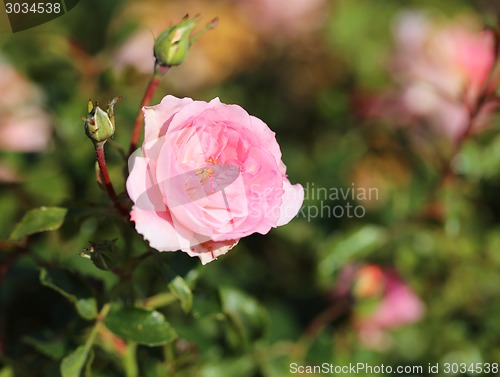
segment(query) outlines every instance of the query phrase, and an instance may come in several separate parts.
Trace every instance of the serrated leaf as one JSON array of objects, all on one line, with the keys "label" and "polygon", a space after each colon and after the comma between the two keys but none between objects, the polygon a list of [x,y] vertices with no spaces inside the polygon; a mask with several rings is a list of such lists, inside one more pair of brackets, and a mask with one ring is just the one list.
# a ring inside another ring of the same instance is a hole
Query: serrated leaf
[{"label": "serrated leaf", "polygon": [[80,377],[81,371],[85,364],[89,351],[84,345],[80,346],[74,351],[70,354],[64,358],[61,364],[60,369],[62,377]]},{"label": "serrated leaf", "polygon": [[25,237],[39,232],[52,231],[59,229],[65,222],[72,221],[79,221],[91,217],[109,217],[114,215],[114,213],[104,209],[91,207],[85,208],[76,208],[68,209],[60,207],[41,207],[27,212],[11,233],[9,237],[9,241],[18,241]]},{"label": "serrated leaf", "polygon": [[62,295],[75,305],[75,308],[82,317],[89,320],[95,318],[97,315],[97,304],[96,300],[93,296],[91,290],[86,283],[75,275],[66,270],[54,269],[48,269],[42,268],[40,272],[40,278],[41,284],[50,288],[56,291]]},{"label": "serrated leaf", "polygon": [[175,331],[166,320],[162,313],[133,307],[114,307],[106,317],[104,322],[108,329],[122,338],[127,340],[136,342],[143,345],[152,346],[162,345],[175,339],[177,335]]},{"label": "serrated leaf", "polygon": [[19,241],[24,237],[33,234],[41,232],[57,230],[62,226],[68,210],[66,208],[56,207],[42,207],[31,210],[25,214],[21,220],[16,226],[8,238],[11,240]]},{"label": "serrated leaf", "polygon": [[191,290],[184,279],[182,277],[178,276],[170,282],[168,286],[171,292],[176,295],[179,300],[181,304],[181,307],[185,313],[189,313],[192,307],[193,299],[192,291]]}]

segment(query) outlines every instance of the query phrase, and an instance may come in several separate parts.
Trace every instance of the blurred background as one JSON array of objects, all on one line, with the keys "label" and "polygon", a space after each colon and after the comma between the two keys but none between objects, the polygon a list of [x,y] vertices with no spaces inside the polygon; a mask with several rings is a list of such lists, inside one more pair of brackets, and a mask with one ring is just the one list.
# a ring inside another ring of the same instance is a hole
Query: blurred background
[{"label": "blurred background", "polygon": [[[242,0],[114,1],[82,0],[67,15],[31,29],[13,34],[5,23],[0,30],[0,237],[0,365],[0,376],[57,376],[61,359],[81,343],[88,325],[62,296],[38,283],[39,266],[63,268],[86,280],[102,302],[113,291],[118,299],[149,297],[165,289],[172,277],[198,271],[192,315],[172,306],[161,309],[181,337],[174,347],[137,347],[138,373],[132,374],[120,361],[127,346],[113,334],[101,334],[94,349],[93,376],[290,376],[290,362],[305,365],[365,363],[372,365],[423,365],[425,376],[428,363],[500,363],[500,120],[496,113],[495,37],[484,26],[496,27],[500,3],[484,1]],[[265,235],[251,235],[219,260],[199,269],[199,262],[182,253],[166,253],[140,264],[130,281],[122,282],[112,272],[100,270],[78,254],[92,241],[117,239],[117,248],[127,248],[129,255],[138,255],[147,248],[139,236],[124,233],[104,215],[110,203],[96,183],[93,145],[85,138],[81,116],[86,116],[89,97],[104,105],[116,95],[124,98],[116,105],[115,147],[107,145],[108,167],[117,192],[123,192],[126,165],[116,146],[127,148],[135,114],[152,73],[154,37],[187,14],[201,16],[201,25],[218,16],[220,24],[195,42],[184,65],[174,68],[164,77],[152,103],[158,103],[165,94],[208,101],[216,96],[226,103],[236,103],[264,121],[277,134],[290,182],[304,185],[306,196],[302,210],[291,223]],[[68,220],[58,231],[39,233],[14,243],[9,236],[26,211],[43,205],[93,209],[92,214]],[[229,297],[246,308],[228,308]],[[456,375],[482,375],[473,370]]]}]

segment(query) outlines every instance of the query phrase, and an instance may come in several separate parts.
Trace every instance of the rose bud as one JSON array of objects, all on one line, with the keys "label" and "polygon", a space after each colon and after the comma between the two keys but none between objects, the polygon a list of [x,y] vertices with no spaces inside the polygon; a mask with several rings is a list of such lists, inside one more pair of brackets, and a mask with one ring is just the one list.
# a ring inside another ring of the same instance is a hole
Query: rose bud
[{"label": "rose bud", "polygon": [[110,102],[106,111],[102,110],[97,103],[93,103],[89,99],[88,108],[89,113],[84,121],[85,134],[96,144],[102,143],[114,135],[115,130],[114,113],[114,106],[121,97],[116,97]]},{"label": "rose bud", "polygon": [[96,267],[102,270],[113,270],[119,263],[119,257],[116,251],[115,245],[116,239],[111,241],[107,240],[95,242],[91,241],[91,245],[87,248],[83,249],[88,253],[81,253],[80,256],[91,259]]},{"label": "rose bud", "polygon": [[156,67],[169,67],[179,65],[184,61],[191,45],[200,35],[206,31],[215,27],[217,20],[215,19],[208,24],[201,32],[192,37],[189,36],[195,27],[196,27],[198,20],[194,19],[189,19],[187,14],[179,23],[169,28],[158,36],[154,45],[154,54],[156,61]]}]

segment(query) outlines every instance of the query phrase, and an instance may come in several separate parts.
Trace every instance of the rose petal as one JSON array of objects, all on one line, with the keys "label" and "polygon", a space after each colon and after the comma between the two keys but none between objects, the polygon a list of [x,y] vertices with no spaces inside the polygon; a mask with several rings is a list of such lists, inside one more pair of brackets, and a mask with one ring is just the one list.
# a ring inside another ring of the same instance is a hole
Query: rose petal
[{"label": "rose petal", "polygon": [[131,220],[135,222],[135,226],[138,233],[144,236],[144,237],[149,243],[151,247],[159,251],[176,251],[188,247],[191,237],[183,237],[180,233],[190,233],[187,231],[182,231],[178,227],[174,227],[171,222],[169,212],[164,212],[144,211],[134,206],[131,212]]},{"label": "rose petal", "polygon": [[208,109],[212,108],[221,104],[219,98],[215,98],[209,102],[199,101],[192,101],[188,103],[174,115],[172,119],[168,128],[168,132],[177,131],[179,127],[183,128],[184,127],[190,126],[189,119],[199,117],[201,113]]},{"label": "rose petal", "polygon": [[162,100],[160,104],[153,106],[147,106],[143,107],[143,111],[145,119],[145,137],[144,142],[146,143],[154,140],[162,136],[166,133],[174,115],[176,114],[188,104],[193,102],[193,100],[189,98],[183,98],[181,99],[167,94]]},{"label": "rose petal", "polygon": [[199,244],[183,250],[185,252],[193,257],[199,257],[203,265],[204,265],[216,259],[220,256],[226,253],[230,250],[237,244],[239,240],[228,240],[226,241],[217,242],[213,241],[210,241]]},{"label": "rose petal", "polygon": [[298,213],[302,205],[304,198],[304,191],[303,187],[299,184],[291,185],[289,181],[286,179],[283,186],[284,192],[280,209],[280,215],[276,225],[281,226],[286,224],[292,220]]}]

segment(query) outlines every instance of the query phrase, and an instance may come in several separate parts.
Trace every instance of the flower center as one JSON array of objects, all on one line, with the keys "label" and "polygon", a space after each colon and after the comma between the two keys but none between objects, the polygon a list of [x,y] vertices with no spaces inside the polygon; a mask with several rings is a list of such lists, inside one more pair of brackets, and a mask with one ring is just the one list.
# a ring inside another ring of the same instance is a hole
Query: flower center
[{"label": "flower center", "polygon": [[211,156],[204,161],[210,165],[199,169],[195,172],[195,176],[201,176],[201,185],[205,184],[206,180],[213,177],[214,172],[212,168],[212,167],[218,164],[218,158],[215,158],[215,159]]}]

